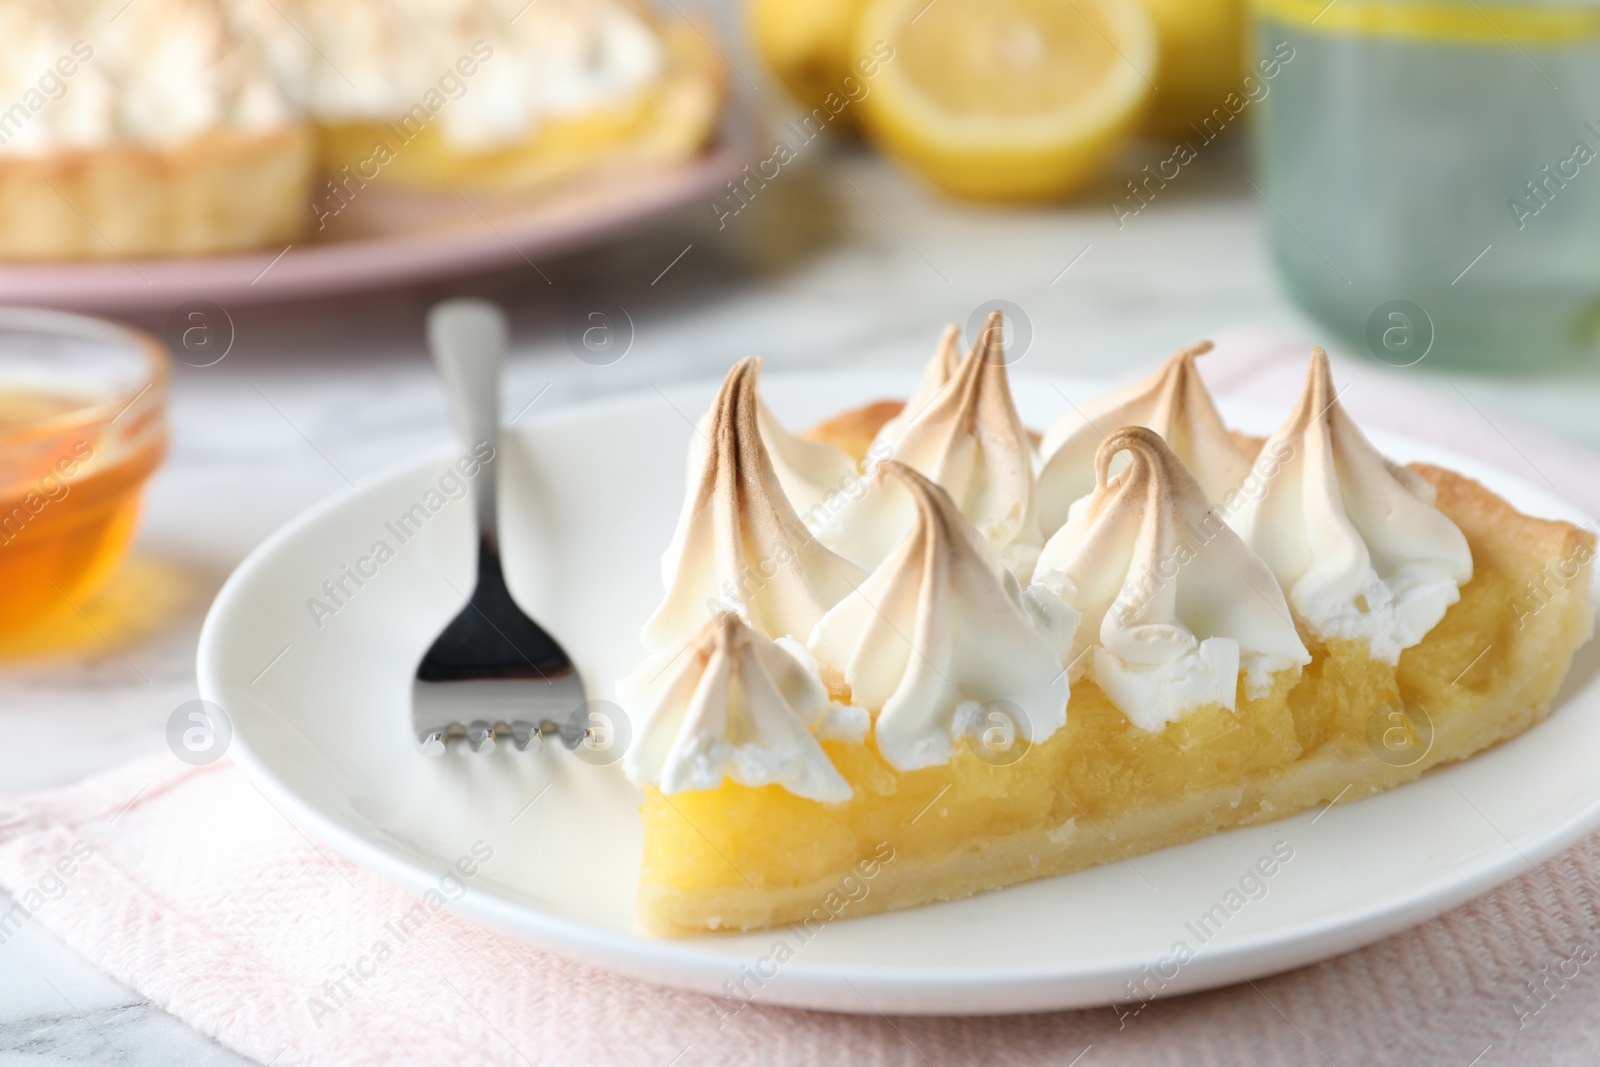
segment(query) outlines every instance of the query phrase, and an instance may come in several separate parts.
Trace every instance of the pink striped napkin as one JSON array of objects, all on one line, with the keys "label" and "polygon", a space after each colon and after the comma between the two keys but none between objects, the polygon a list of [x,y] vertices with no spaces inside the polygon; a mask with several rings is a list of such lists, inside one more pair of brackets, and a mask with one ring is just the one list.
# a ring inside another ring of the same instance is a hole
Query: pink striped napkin
[{"label": "pink striped napkin", "polygon": [[[0,915],[0,946],[29,922],[48,928],[101,968],[206,1034],[252,1058],[269,1064],[613,1064],[661,1067],[706,1064],[1179,1064],[1489,1064],[1600,1062],[1600,834],[1465,907],[1376,945],[1300,971],[1217,991],[1151,1003],[1136,1013],[1110,1008],[1015,1017],[900,1017],[831,1015],[752,1004],[735,1013],[714,998],[662,989],[567,962],[491,932],[354,866],[294,828],[230,763],[191,769],[164,752],[73,787],[0,801],[0,879],[19,906]],[[1451,445],[1522,474],[1600,513],[1600,464],[1583,449],[1411,384],[1405,374],[1341,363],[1344,399],[1358,418]],[[1202,365],[1219,392],[1282,406],[1298,392],[1305,351],[1258,338],[1235,337]]]}]

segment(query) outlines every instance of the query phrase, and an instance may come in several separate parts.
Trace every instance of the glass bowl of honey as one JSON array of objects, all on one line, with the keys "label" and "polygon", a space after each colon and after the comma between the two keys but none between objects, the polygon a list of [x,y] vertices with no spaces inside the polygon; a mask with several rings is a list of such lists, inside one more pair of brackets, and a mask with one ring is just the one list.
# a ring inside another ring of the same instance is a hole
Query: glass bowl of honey
[{"label": "glass bowl of honey", "polygon": [[160,343],[145,333],[96,319],[56,311],[0,307],[0,637],[16,634],[59,614],[77,612],[106,583],[122,560],[135,530],[143,484],[161,461],[167,445],[166,410],[170,360]]}]

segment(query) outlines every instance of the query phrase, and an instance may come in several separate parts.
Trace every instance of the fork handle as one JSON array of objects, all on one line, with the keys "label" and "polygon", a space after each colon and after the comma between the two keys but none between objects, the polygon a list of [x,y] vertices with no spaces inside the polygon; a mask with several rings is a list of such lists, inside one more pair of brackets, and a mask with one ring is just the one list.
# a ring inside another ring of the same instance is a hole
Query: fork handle
[{"label": "fork handle", "polygon": [[504,312],[492,302],[475,299],[452,299],[433,306],[428,313],[427,332],[431,353],[446,390],[450,412],[458,436],[466,449],[472,451],[485,442],[493,449],[488,460],[482,460],[473,491],[480,540],[497,546],[496,475],[499,441],[500,376],[509,341],[509,326]]}]

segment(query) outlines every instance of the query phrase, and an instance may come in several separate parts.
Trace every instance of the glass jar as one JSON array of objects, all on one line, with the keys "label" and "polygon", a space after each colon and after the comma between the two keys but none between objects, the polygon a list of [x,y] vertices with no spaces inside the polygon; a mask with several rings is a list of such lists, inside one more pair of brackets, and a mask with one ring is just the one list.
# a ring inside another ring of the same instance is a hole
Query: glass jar
[{"label": "glass jar", "polygon": [[0,639],[59,614],[75,613],[106,582],[123,557],[134,530],[143,483],[162,458],[167,443],[166,390],[169,363],[165,348],[146,334],[90,318],[53,311],[0,307]]},{"label": "glass jar", "polygon": [[1600,343],[1600,1],[1256,0],[1256,51],[1285,67],[1261,107],[1257,169],[1275,263],[1293,300],[1340,335],[1391,365],[1409,365],[1422,359],[1459,366],[1513,369],[1580,358]]}]

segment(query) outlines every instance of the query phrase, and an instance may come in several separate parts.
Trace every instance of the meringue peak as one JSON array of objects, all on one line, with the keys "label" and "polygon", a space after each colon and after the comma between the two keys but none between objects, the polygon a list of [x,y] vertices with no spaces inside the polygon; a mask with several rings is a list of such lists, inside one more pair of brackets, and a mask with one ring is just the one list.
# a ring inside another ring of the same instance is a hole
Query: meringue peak
[{"label": "meringue peak", "polygon": [[1068,411],[1048,430],[1039,449],[1046,458],[1039,475],[1039,512],[1042,529],[1053,532],[1064,523],[1071,504],[1093,488],[1094,459],[1106,435],[1123,426],[1144,426],[1158,433],[1197,477],[1211,501],[1219,501],[1241,481],[1251,466],[1248,457],[1229,433],[1199,373],[1196,360],[1214,347],[1208,340],[1176,351],[1155,374]]},{"label": "meringue peak", "polygon": [[1228,521],[1273,570],[1295,612],[1318,637],[1365,641],[1372,657],[1395,664],[1401,651],[1420,641],[1459,597],[1459,586],[1472,577],[1474,563],[1465,537],[1453,521],[1434,507],[1435,488],[1414,472],[1387,459],[1373,447],[1340,403],[1325,350],[1313,349],[1303,393],[1290,417],[1266,442],[1248,481],[1252,492],[1242,494]]},{"label": "meringue peak", "polygon": [[855,704],[878,711],[874,730],[879,752],[891,764],[905,771],[949,761],[956,739],[981,720],[1001,713],[1019,735],[1033,742],[1042,741],[1064,725],[1069,683],[1059,655],[1077,620],[1064,610],[1056,612],[1054,631],[1066,639],[1052,644],[1050,621],[1032,607],[991,546],[942,487],[904,463],[889,459],[880,466],[880,476],[895,479],[912,503],[915,517],[906,536],[857,590],[827,613],[813,631],[810,646],[824,669],[843,677]]},{"label": "meringue peak", "polygon": [[[898,439],[878,438],[894,458],[944,488],[964,514],[1014,571],[1027,574],[1043,540],[1034,509],[1033,447],[1011,397],[1004,356],[1002,318],[996,312],[944,385],[896,431]],[[914,508],[899,486],[888,484],[880,477],[869,481],[867,491],[818,531],[823,541],[860,565],[871,567],[883,559],[909,528]],[[946,341],[953,345],[953,335],[947,330]]]},{"label": "meringue peak", "polygon": [[675,534],[662,562],[666,597],[644,627],[642,638],[648,649],[655,651],[691,634],[720,610],[736,610],[755,628],[772,637],[791,635],[804,640],[822,614],[858,585],[865,573],[814,540],[784,492],[761,431],[761,402],[756,389],[761,362],[752,356],[730,370],[706,419],[698,472],[693,472]]},{"label": "meringue peak", "polygon": [[624,769],[637,784],[656,786],[663,794],[718,788],[726,778],[751,788],[777,784],[798,796],[824,802],[847,801],[853,791],[820,746],[818,735],[861,739],[869,723],[865,712],[832,703],[805,648],[786,639],[770,640],[729,611],[714,616],[677,648],[665,651],[618,685],[618,696],[641,717],[639,740],[625,755]]},{"label": "meringue peak", "polygon": [[[923,411],[916,413],[908,430],[931,425],[948,424],[974,435],[986,426],[996,432],[1007,430],[1026,441],[1026,434],[1011,397],[1006,369],[1003,335],[1003,319],[999,311],[990,315],[983,329],[967,355],[957,362],[950,373],[947,384]],[[940,355],[953,354],[954,334],[948,327]],[[937,435],[930,435],[948,451],[951,445]]]},{"label": "meringue peak", "polygon": [[[1106,437],[1094,456],[1095,489],[1072,507],[1068,520],[1044,546],[1034,582],[1066,589],[1065,600],[1083,616],[1069,659],[1075,676],[1091,671],[1102,690],[1136,726],[1153,732],[1199,707],[1215,704],[1234,709],[1239,671],[1244,670],[1248,697],[1263,696],[1277,672],[1310,662],[1274,576],[1213,508],[1199,482],[1159,434],[1145,427],[1126,426]],[[1124,456],[1128,462],[1114,475],[1113,462]]]},{"label": "meringue peak", "polygon": [[[796,511],[804,517],[831,495],[836,495],[852,484],[857,474],[857,463],[845,450],[834,445],[805,439],[788,431],[772,412],[760,394],[758,382],[762,363],[759,357],[749,357],[734,369],[750,365],[745,371],[754,381],[757,425],[761,439],[783,492]],[[691,479],[702,469],[711,438],[710,428],[716,411],[714,406],[696,423],[697,433],[690,443],[689,469]]]},{"label": "meringue peak", "polygon": [[927,365],[917,390],[899,413],[885,423],[878,433],[878,440],[887,442],[891,445],[898,443],[906,427],[938,397],[949,384],[961,362],[959,346],[960,328],[953,323],[945,327],[935,352]]}]

